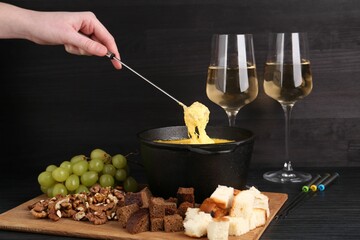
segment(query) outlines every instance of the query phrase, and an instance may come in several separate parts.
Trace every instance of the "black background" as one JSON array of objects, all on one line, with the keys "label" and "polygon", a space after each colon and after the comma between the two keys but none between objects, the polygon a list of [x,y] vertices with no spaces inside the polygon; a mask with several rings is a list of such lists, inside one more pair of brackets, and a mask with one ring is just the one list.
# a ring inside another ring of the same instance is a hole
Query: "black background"
[{"label": "black background", "polygon": [[[308,31],[314,86],[310,95],[294,106],[291,135],[291,153],[295,166],[360,166],[360,100],[360,84],[358,75],[360,71],[360,7],[357,0],[241,0],[226,0],[222,1],[206,0],[152,0],[122,1],[52,0],[32,0],[28,1],[6,1],[29,9],[49,11],[92,11],[115,37],[123,61],[186,104],[199,101],[208,106],[211,112],[209,125],[227,125],[227,119],[224,111],[207,99],[205,92],[206,73],[210,55],[210,42],[212,33],[253,33],[260,90],[256,100],[241,110],[237,119],[237,125],[254,131],[257,136],[251,167],[280,167],[283,161],[284,149],[284,122],[282,109],[279,104],[265,95],[262,86],[262,73],[267,47],[267,34],[272,31]],[[49,164],[58,164],[78,154],[89,154],[93,148],[102,148],[111,154],[132,152],[138,149],[136,134],[145,129],[164,126],[183,125],[183,111],[176,103],[127,70],[116,71],[106,58],[69,55],[62,46],[42,46],[23,40],[0,40],[1,64],[0,68],[1,90],[1,110],[0,114],[1,138],[1,168],[5,170],[29,169],[37,174]]]}]

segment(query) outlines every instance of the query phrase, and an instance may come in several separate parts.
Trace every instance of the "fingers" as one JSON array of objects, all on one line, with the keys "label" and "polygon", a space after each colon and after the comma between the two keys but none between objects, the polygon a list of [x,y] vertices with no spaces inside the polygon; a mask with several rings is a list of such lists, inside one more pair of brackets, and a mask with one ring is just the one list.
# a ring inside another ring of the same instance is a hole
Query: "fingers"
[{"label": "fingers", "polygon": [[[101,56],[105,56],[108,51],[108,48],[99,41],[95,35],[91,36],[90,38],[79,33],[74,33],[77,35],[70,38],[74,39],[76,44],[64,44],[65,48],[65,50],[69,53],[79,55],[88,55],[88,56],[92,55]],[[115,60],[111,60],[113,65],[116,69],[120,69],[122,68],[121,64],[117,61]],[[120,57],[115,44],[115,52],[109,49],[112,52],[120,59]]]},{"label": "fingers", "polygon": [[[110,47],[108,47],[108,51],[109,51],[115,54],[115,56],[119,59],[121,59],[120,56],[119,52],[118,52],[116,44],[110,44]],[[114,60],[112,59],[111,61],[113,65],[116,69],[120,69],[122,68],[121,63],[116,60]],[[100,40],[94,35],[90,37],[92,38],[92,39],[97,42],[100,42]],[[115,43],[115,41],[112,42]]]},{"label": "fingers", "polygon": [[93,55],[84,51],[84,50],[73,45],[67,44],[64,45],[66,51],[71,54],[78,55],[85,55],[90,56]]},{"label": "fingers", "polygon": [[79,54],[80,52],[83,56],[84,55],[106,56],[107,50],[106,46],[105,46],[99,42],[95,41],[89,37],[86,36],[82,34],[75,32],[74,31],[73,36],[70,37],[74,40],[70,42],[70,45],[74,46],[79,49]]},{"label": "fingers", "polygon": [[[87,27],[86,25],[79,31],[89,36],[96,43],[100,43],[101,45],[106,47],[106,52],[100,52],[102,53],[98,55],[100,56],[105,56],[108,51],[114,53],[116,57],[120,59],[120,55],[117,48],[114,38],[108,31],[102,23],[98,20],[94,14],[90,12],[86,13],[84,13],[89,19],[83,22],[89,23]],[[112,60],[112,62],[115,68],[120,69],[121,69],[121,65],[118,61]]]},{"label": "fingers", "polygon": [[[73,54],[86,55],[105,56],[109,50],[110,51],[115,54],[116,57],[120,59],[120,55],[117,48],[115,41],[113,37],[103,25],[96,17],[93,13],[89,12],[83,12],[81,13],[77,13],[76,22],[71,31],[66,32],[65,40],[66,39],[65,47],[66,51]],[[113,65],[117,69],[121,69],[121,65],[118,61],[112,60]]]}]

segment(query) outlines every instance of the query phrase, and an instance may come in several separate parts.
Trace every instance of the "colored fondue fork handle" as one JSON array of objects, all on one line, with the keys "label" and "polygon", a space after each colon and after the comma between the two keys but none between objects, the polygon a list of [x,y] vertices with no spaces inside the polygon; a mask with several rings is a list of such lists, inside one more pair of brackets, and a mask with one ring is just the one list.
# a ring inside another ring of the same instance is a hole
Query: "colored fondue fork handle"
[{"label": "colored fondue fork handle", "polygon": [[330,173],[326,173],[323,177],[319,179],[314,183],[310,186],[311,191],[316,192],[317,190],[317,186],[321,184],[323,182],[332,175],[328,174]]},{"label": "colored fondue fork handle", "polygon": [[321,178],[321,175],[320,174],[316,174],[309,183],[303,186],[302,189],[303,192],[308,192],[310,190],[310,186],[312,185]]}]

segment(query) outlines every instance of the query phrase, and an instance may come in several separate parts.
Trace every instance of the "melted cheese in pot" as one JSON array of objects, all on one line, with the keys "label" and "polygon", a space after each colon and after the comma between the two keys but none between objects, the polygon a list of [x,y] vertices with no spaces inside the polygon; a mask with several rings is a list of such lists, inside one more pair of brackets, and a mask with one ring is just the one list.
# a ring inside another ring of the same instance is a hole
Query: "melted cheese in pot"
[{"label": "melted cheese in pot", "polygon": [[[185,138],[187,139],[183,139],[167,140],[155,140],[155,142],[171,144],[195,144],[191,142],[193,140],[191,139]],[[210,138],[212,139],[214,144],[226,143],[233,142],[235,141],[231,140],[221,139],[214,138]]]}]

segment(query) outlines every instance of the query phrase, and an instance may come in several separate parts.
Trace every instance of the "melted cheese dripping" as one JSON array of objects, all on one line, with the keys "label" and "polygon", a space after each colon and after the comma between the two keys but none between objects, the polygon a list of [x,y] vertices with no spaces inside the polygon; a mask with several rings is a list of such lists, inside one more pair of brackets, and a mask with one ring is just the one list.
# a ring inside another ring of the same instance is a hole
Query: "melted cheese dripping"
[{"label": "melted cheese dripping", "polygon": [[184,120],[188,130],[188,134],[190,139],[190,144],[210,144],[214,143],[214,140],[210,138],[207,134],[205,130],[207,124],[208,124],[210,112],[208,108],[204,105],[198,102],[194,102],[191,106],[187,107],[188,106],[183,106],[184,110]]}]

